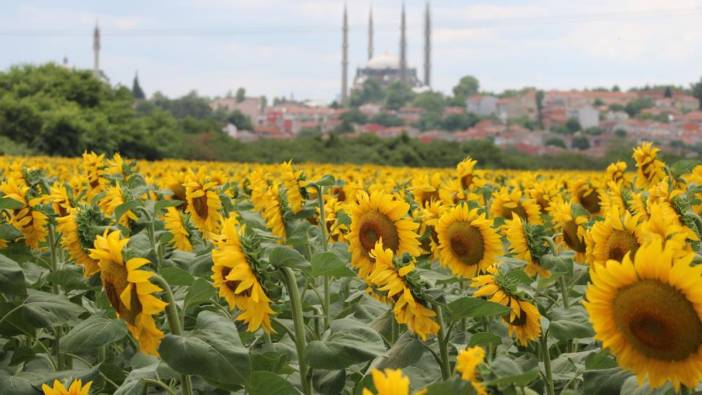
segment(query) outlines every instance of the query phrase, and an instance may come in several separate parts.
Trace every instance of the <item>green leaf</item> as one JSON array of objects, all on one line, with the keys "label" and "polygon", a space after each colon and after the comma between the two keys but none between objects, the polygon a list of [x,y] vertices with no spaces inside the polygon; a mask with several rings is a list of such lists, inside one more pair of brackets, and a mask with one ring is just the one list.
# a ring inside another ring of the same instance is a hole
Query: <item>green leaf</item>
[{"label": "green leaf", "polygon": [[37,328],[50,327],[66,323],[78,318],[78,316],[86,311],[84,308],[73,303],[64,296],[52,294],[35,290],[28,290],[29,295],[23,303],[22,307],[19,311],[22,320]]},{"label": "green leaf", "polygon": [[14,240],[22,236],[22,233],[10,224],[0,224],[0,239],[5,240]]},{"label": "green leaf", "polygon": [[183,202],[179,200],[160,200],[155,203],[154,208],[154,212],[158,215],[161,211],[162,210],[168,207],[176,207],[180,206]]},{"label": "green leaf", "polygon": [[249,386],[247,386],[247,392],[251,395],[298,395],[302,393],[294,387],[291,383],[274,373],[266,371],[254,371],[251,376],[251,381]]},{"label": "green leaf", "polygon": [[83,269],[77,266],[71,265],[50,273],[47,278],[50,282],[61,286],[66,290],[84,289],[88,288],[87,282],[83,275]]},{"label": "green leaf", "polygon": [[209,301],[212,297],[216,296],[216,292],[210,282],[201,278],[199,278],[194,280],[184,300],[185,308],[195,305],[203,303]]},{"label": "green leaf", "polygon": [[633,374],[620,368],[614,368],[612,369],[608,369],[585,371],[583,375],[583,393],[590,395],[602,395],[619,394],[624,382]]},{"label": "green leaf", "polygon": [[114,214],[115,221],[118,222],[124,214],[139,207],[143,206],[143,202],[140,200],[132,200],[124,203],[120,205],[115,209]]},{"label": "green leaf", "polygon": [[310,267],[310,264],[300,252],[288,246],[276,245],[278,246],[273,247],[269,255],[269,262],[276,267],[289,267],[297,269],[306,269]]},{"label": "green leaf", "polygon": [[26,287],[25,280],[22,268],[18,263],[0,253],[0,292],[6,295],[19,296],[26,295]]},{"label": "green leaf", "polygon": [[471,335],[468,346],[474,346],[478,345],[482,346],[493,345],[497,345],[501,344],[501,337],[498,336],[490,332],[481,332]]},{"label": "green leaf", "polygon": [[0,197],[0,211],[3,210],[19,209],[23,207],[25,205],[24,204],[18,201],[8,197]]},{"label": "green leaf", "polygon": [[509,312],[509,308],[499,304],[478,298],[470,297],[463,297],[448,304],[448,310],[451,320],[456,321],[465,318],[480,318],[507,314]]},{"label": "green leaf", "polygon": [[519,387],[524,387],[528,385],[539,377],[539,372],[536,370],[533,370],[523,373],[504,376],[490,382],[491,385],[495,385],[501,388],[512,385]]},{"label": "green leaf", "polygon": [[341,319],[331,323],[331,335],[322,340],[316,340],[309,343],[305,350],[305,358],[312,368],[327,369],[342,369],[357,363],[365,362],[374,359],[385,352],[384,342],[379,334],[368,327],[368,325],[358,321],[349,319]]},{"label": "green leaf", "polygon": [[607,369],[614,368],[618,366],[616,360],[608,351],[604,350],[600,350],[599,352],[593,352],[586,358],[585,362],[585,366],[587,370]]},{"label": "green leaf", "polygon": [[318,185],[319,186],[323,186],[328,187],[334,185],[335,181],[334,177],[332,175],[326,174],[323,177],[314,183]]},{"label": "green leaf", "polygon": [[194,278],[189,272],[180,268],[173,266],[168,266],[160,269],[159,273],[170,285],[175,286],[189,286],[193,284]]},{"label": "green leaf", "polygon": [[417,339],[417,337],[408,332],[404,332],[397,340],[386,354],[385,354],[374,363],[373,366],[378,369],[383,369],[387,368],[398,369],[404,368],[413,364],[419,360],[425,351],[423,344]]},{"label": "green leaf", "polygon": [[472,386],[469,382],[463,381],[456,378],[446,381],[433,384],[427,387],[426,395],[453,395],[460,394],[471,395],[476,393]]},{"label": "green leaf", "polygon": [[331,252],[322,252],[312,256],[311,263],[311,274],[313,277],[322,276],[329,276],[338,278],[345,277],[352,277],[356,274],[350,269],[346,265],[339,256]]},{"label": "green leaf", "polygon": [[347,374],[345,369],[339,370],[314,370],[312,377],[314,390],[318,393],[324,395],[333,395],[342,394],[346,381]]},{"label": "green leaf", "polygon": [[102,346],[111,344],[124,338],[127,334],[127,330],[126,326],[122,320],[106,318],[105,316],[93,315],[86,320],[81,322],[71,329],[61,340],[61,346],[64,351],[75,353],[91,352]]},{"label": "green leaf", "polygon": [[676,162],[671,165],[670,168],[671,171],[676,178],[678,178],[685,174],[689,173],[698,165],[702,164],[702,162],[698,160],[690,159],[684,159]]},{"label": "green leaf", "polygon": [[158,363],[149,365],[130,371],[128,375],[115,392],[114,395],[141,395],[145,393],[146,385],[143,380],[144,378],[151,379],[158,379],[157,372]]},{"label": "green leaf", "polygon": [[228,318],[209,311],[202,311],[198,316],[196,321],[195,330],[186,335],[182,336],[167,334],[164,338],[159,348],[159,353],[161,357],[170,367],[182,374],[198,375],[213,385],[234,391],[247,383],[250,375],[251,367],[248,349],[242,345],[236,325]]},{"label": "green leaf", "polygon": [[0,369],[0,395],[37,395],[41,394],[32,384],[28,379],[9,375],[6,371]]},{"label": "green leaf", "polygon": [[588,320],[588,317],[583,307],[579,305],[575,305],[566,310],[561,308],[553,309],[550,315],[550,332],[557,340],[568,340],[576,338],[586,338],[594,336],[594,332]]}]

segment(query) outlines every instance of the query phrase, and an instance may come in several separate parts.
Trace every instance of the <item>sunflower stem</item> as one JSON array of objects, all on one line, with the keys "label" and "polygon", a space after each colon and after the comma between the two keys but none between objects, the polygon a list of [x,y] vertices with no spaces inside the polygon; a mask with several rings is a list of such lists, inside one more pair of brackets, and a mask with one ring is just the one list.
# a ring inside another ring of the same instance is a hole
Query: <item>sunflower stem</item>
[{"label": "sunflower stem", "polygon": [[[326,221],[326,217],[323,194],[324,187],[313,183],[312,185],[317,191],[317,201],[320,213],[320,223],[319,223],[322,234],[322,249],[325,253],[328,248],[328,235]],[[331,302],[330,287],[330,277],[327,275],[323,275],[323,291],[324,295],[323,300],[324,322],[324,330],[328,329],[331,321],[330,316],[330,306]]]},{"label": "sunflower stem", "polygon": [[[48,226],[48,242],[50,249],[51,272],[54,273],[58,271],[58,260],[55,229],[54,224],[50,222]],[[57,363],[58,370],[63,370],[65,366],[64,360],[60,351],[60,345],[63,329],[60,325],[55,327],[54,334],[54,340],[53,349]],[[58,284],[54,283],[52,285],[52,294],[58,295],[60,291]]]},{"label": "sunflower stem", "polygon": [[298,358],[300,380],[303,388],[303,392],[307,395],[311,395],[311,384],[309,380],[306,362],[304,358],[305,344],[305,327],[301,300],[296,278],[292,270],[288,267],[282,267],[281,270],[286,284],[290,299],[291,305],[291,311],[294,325],[295,337],[295,341]]},{"label": "sunflower stem", "polygon": [[547,395],[555,395],[555,391],[552,374],[551,364],[550,353],[547,341],[547,334],[545,333],[541,336],[539,345],[541,350],[541,355],[543,359],[545,374]]},{"label": "sunflower stem", "polygon": [[[160,287],[163,289],[167,304],[166,309],[166,315],[168,324],[172,334],[179,336],[183,336],[183,327],[180,320],[178,310],[173,293],[170,286],[167,281],[157,274],[154,273],[151,279]],[[181,375],[182,395],[192,395],[192,384],[190,376],[184,374]]]},{"label": "sunflower stem", "polygon": [[562,299],[563,307],[566,309],[570,308],[569,307],[569,302],[568,291],[566,282],[565,278],[562,274],[559,278],[559,287],[562,295]]},{"label": "sunflower stem", "polygon": [[434,310],[436,314],[439,326],[438,339],[440,354],[441,365],[440,363],[442,375],[443,380],[448,380],[450,377],[450,366],[448,352],[448,336],[446,336],[445,323],[443,318],[441,306],[435,303]]}]

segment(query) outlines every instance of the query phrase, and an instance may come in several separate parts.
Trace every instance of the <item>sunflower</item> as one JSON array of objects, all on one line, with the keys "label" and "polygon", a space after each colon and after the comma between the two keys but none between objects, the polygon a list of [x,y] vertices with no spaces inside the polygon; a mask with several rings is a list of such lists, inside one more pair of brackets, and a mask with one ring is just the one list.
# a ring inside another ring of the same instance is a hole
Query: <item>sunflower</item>
[{"label": "sunflower", "polygon": [[209,239],[218,232],[221,219],[220,211],[222,204],[218,193],[216,189],[218,183],[211,181],[203,181],[197,177],[193,177],[185,183],[186,191],[186,198],[187,206],[185,211],[190,214],[192,220],[196,228],[201,231],[205,238]]},{"label": "sunflower", "polygon": [[510,251],[519,258],[526,262],[525,272],[531,276],[538,275],[542,277],[546,277],[550,276],[550,272],[541,266],[539,260],[540,254],[535,255],[533,249],[543,244],[536,240],[532,240],[527,231],[528,223],[522,221],[519,215],[514,214],[512,219],[507,221],[503,227],[504,233],[508,240],[510,245]]},{"label": "sunflower", "polygon": [[590,179],[581,179],[574,182],[571,187],[571,195],[574,201],[584,207],[589,212],[594,215],[601,213],[601,199],[599,190],[600,188]]},{"label": "sunflower", "polygon": [[641,229],[644,239],[658,238],[665,243],[674,243],[681,249],[690,249],[689,241],[696,241],[700,239],[695,232],[686,226],[682,224],[675,210],[667,202],[655,202],[650,204],[648,208],[650,213],[648,220],[642,224]]},{"label": "sunflower", "polygon": [[352,263],[362,278],[368,277],[372,271],[372,262],[370,254],[378,240],[382,239],[383,245],[397,255],[408,253],[413,256],[419,256],[421,252],[416,231],[418,227],[407,215],[410,206],[403,201],[397,200],[390,194],[379,192],[367,193],[362,191],[357,194],[358,202],[351,209],[351,227],[348,236],[352,258]]},{"label": "sunflower", "polygon": [[535,203],[532,199],[523,196],[522,191],[516,188],[510,190],[507,186],[493,192],[490,212],[493,217],[501,217],[507,219],[512,218],[512,214],[516,214],[528,222],[536,224],[541,222],[539,205]]},{"label": "sunflower", "polygon": [[478,276],[472,279],[470,286],[477,289],[472,296],[488,298],[492,302],[497,303],[509,308],[511,312],[501,318],[508,324],[508,331],[510,335],[515,337],[520,345],[525,346],[531,341],[535,340],[540,336],[541,332],[540,320],[541,316],[536,306],[517,295],[515,288],[494,266],[488,269],[488,274]]},{"label": "sunflower", "polygon": [[183,251],[192,251],[192,245],[189,238],[189,233],[182,214],[174,207],[168,207],[163,218],[165,229],[169,231],[173,236],[173,242],[176,248]]},{"label": "sunflower", "polygon": [[413,260],[399,268],[395,267],[392,250],[384,248],[382,241],[378,240],[371,254],[376,263],[370,276],[369,280],[385,298],[394,302],[393,313],[398,323],[407,325],[410,331],[416,334],[424,341],[430,335],[437,334],[440,325],[434,320],[436,313],[415,297],[406,280],[407,275],[414,271],[415,267]]},{"label": "sunflower", "polygon": [[164,334],[156,325],[153,316],[163,311],[167,304],[152,294],[162,292],[161,288],[151,283],[150,279],[155,273],[138,269],[150,263],[146,258],[134,258],[124,261],[122,250],[129,243],[129,238],[122,238],[120,231],[110,231],[106,230],[102,236],[97,236],[94,244],[95,248],[90,250],[90,257],[98,261],[101,279],[107,298],[119,317],[125,321],[130,332],[138,342],[142,352],[157,356],[157,348]]},{"label": "sunflower", "polygon": [[[84,245],[89,245],[88,241],[82,243],[80,228],[80,223],[79,216],[86,217],[85,208],[80,206],[69,210],[67,215],[57,219],[57,230],[61,235],[60,241],[62,246],[69,254],[75,263],[83,267],[83,272],[85,277],[89,277],[98,272],[99,268],[98,261],[90,257],[88,250]],[[86,221],[83,226],[87,226]],[[92,244],[92,239],[89,243]]]},{"label": "sunflower", "polygon": [[587,213],[581,207],[579,213],[577,209],[581,206],[574,206],[572,203],[561,200],[553,203],[550,208],[550,213],[557,228],[562,234],[561,239],[568,247],[576,253],[576,261],[580,262],[584,262],[586,249],[585,237],[586,229],[583,225],[588,222]]},{"label": "sunflower", "polygon": [[695,253],[688,253],[682,256],[673,244],[663,245],[660,240],[655,240],[642,246],[635,256],[626,255],[622,263],[611,260],[595,271],[591,271],[591,283],[588,287],[584,304],[595,331],[595,338],[615,355],[620,366],[630,370],[636,374],[640,382],[647,378],[652,387],[659,387],[667,381],[671,381],[677,392],[681,384],[694,389],[702,379],[702,266],[690,266]]},{"label": "sunflower", "polygon": [[25,240],[25,244],[31,248],[36,249],[39,245],[46,237],[48,233],[47,231],[48,219],[47,215],[38,210],[38,206],[42,201],[42,197],[33,198],[29,198],[29,188],[23,179],[10,178],[0,185],[0,192],[4,197],[12,199],[22,204],[20,208],[8,210],[10,219],[9,223],[22,233]]},{"label": "sunflower", "polygon": [[502,253],[502,245],[499,236],[492,226],[492,220],[486,218],[484,214],[480,214],[478,208],[470,210],[466,205],[459,205],[448,211],[441,216],[436,227],[439,243],[440,264],[449,267],[454,275],[466,278],[472,278],[479,272],[490,266]]},{"label": "sunflower", "polygon": [[483,362],[485,355],[485,351],[480,346],[476,346],[463,349],[456,358],[456,371],[461,374],[461,379],[465,381],[472,381],[476,379],[476,368]]},{"label": "sunflower", "polygon": [[457,372],[461,374],[461,379],[465,381],[469,381],[473,387],[477,395],[487,395],[487,392],[481,383],[477,379],[477,374],[476,369],[483,361],[485,356],[485,352],[480,346],[473,346],[465,349],[461,351],[456,358],[456,364],[455,368]]},{"label": "sunflower", "polygon": [[665,175],[665,164],[657,159],[658,148],[654,147],[650,142],[643,143],[634,150],[633,157],[636,163],[637,171],[636,186],[640,188],[645,188],[652,184],[659,182]]},{"label": "sunflower", "polygon": [[456,175],[461,187],[465,190],[469,189],[473,186],[474,182],[475,175],[474,168],[477,163],[477,161],[469,157],[467,157],[456,165]]},{"label": "sunflower", "polygon": [[268,227],[275,236],[277,236],[280,243],[284,243],[287,237],[284,218],[283,215],[283,208],[280,201],[280,193],[278,185],[275,184],[270,186],[266,192],[262,202],[263,208],[262,215],[266,222]]},{"label": "sunflower", "polygon": [[301,211],[304,203],[304,199],[300,191],[301,187],[300,182],[301,173],[293,169],[291,162],[285,162],[280,165],[282,174],[283,183],[285,186],[285,191],[288,205],[293,213],[295,214]]},{"label": "sunflower", "polygon": [[627,167],[626,163],[622,161],[617,161],[619,162],[612,163],[607,167],[606,172],[606,178],[608,182],[613,182],[618,185],[622,184],[625,179],[625,175]]},{"label": "sunflower", "polygon": [[42,391],[44,395],[88,395],[92,384],[92,380],[83,385],[81,380],[75,380],[69,385],[68,390],[59,380],[55,379],[52,385],[44,384],[42,386]]},{"label": "sunflower", "polygon": [[[337,220],[337,213],[342,210],[342,203],[333,195],[324,197],[325,201],[324,205],[326,226],[329,237],[332,241],[339,242],[344,242],[348,231],[348,226],[342,223]],[[319,210],[317,207],[317,213]]]},{"label": "sunflower", "polygon": [[68,215],[69,211],[73,207],[68,191],[66,187],[63,183],[59,182],[55,182],[50,189],[49,199],[48,199],[51,203],[54,211],[58,217],[62,217]]},{"label": "sunflower", "polygon": [[546,212],[549,208],[552,202],[559,198],[560,189],[559,189],[557,184],[551,180],[547,181],[535,182],[527,191],[527,193],[532,200],[538,204],[542,212]]},{"label": "sunflower", "polygon": [[219,295],[225,299],[231,309],[238,309],[241,313],[237,316],[237,320],[247,323],[249,332],[256,332],[261,326],[266,333],[272,332],[270,317],[273,313],[270,300],[255,273],[250,257],[242,247],[241,237],[244,233],[244,228],[239,226],[236,216],[232,215],[223,222],[222,233],[215,242],[215,248],[212,253],[213,264],[212,269],[212,278],[214,285],[219,291]]},{"label": "sunflower", "polygon": [[366,388],[363,389],[363,395],[408,395],[410,388],[410,381],[408,377],[404,375],[400,369],[386,369],[382,371],[374,368],[371,372],[373,382],[376,392],[373,392]]},{"label": "sunflower", "polygon": [[84,174],[87,178],[88,196],[90,198],[94,197],[103,190],[103,188],[107,181],[104,177],[105,171],[104,155],[98,155],[92,152],[90,153],[84,152],[82,156],[82,165]]},{"label": "sunflower", "polygon": [[639,215],[632,216],[628,211],[621,211],[617,209],[613,209],[605,215],[605,220],[595,223],[590,230],[592,238],[592,257],[593,261],[589,263],[596,265],[602,265],[608,260],[614,260],[621,261],[627,253],[635,254],[639,247],[644,241],[643,233],[641,227],[642,221]]},{"label": "sunflower", "polygon": [[434,258],[438,259],[438,238],[436,232],[436,226],[439,221],[439,219],[448,207],[440,200],[438,201],[434,200],[429,203],[423,208],[419,208],[413,212],[413,217],[419,224],[419,235],[423,237],[421,246],[422,250],[430,252]]},{"label": "sunflower", "polygon": [[[123,191],[119,183],[118,183],[113,186],[107,187],[104,192],[104,196],[98,203],[104,214],[108,216],[112,216],[118,207],[125,203],[125,200],[123,195]],[[119,221],[121,225],[127,226],[129,222],[137,219],[138,217],[133,211],[129,210],[123,214]]]},{"label": "sunflower", "polygon": [[434,173],[431,177],[427,174],[422,174],[412,179],[412,185],[411,190],[415,200],[421,208],[427,205],[439,200],[439,192],[441,181],[441,175],[438,173]]}]

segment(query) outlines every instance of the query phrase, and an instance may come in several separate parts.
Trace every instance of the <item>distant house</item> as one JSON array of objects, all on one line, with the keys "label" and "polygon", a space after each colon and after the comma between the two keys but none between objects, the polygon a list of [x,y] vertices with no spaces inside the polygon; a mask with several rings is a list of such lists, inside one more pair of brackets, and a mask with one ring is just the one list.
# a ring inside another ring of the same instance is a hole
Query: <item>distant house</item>
[{"label": "distant house", "polygon": [[246,98],[242,101],[237,101],[237,99],[233,97],[216,98],[209,103],[213,111],[224,110],[222,111],[230,112],[239,111],[250,118],[255,124],[264,111],[263,102],[260,98]]},{"label": "distant house", "polygon": [[598,126],[600,121],[600,112],[591,105],[586,105],[577,109],[575,118],[577,118],[582,128],[586,129]]},{"label": "distant house", "polygon": [[496,96],[481,95],[470,96],[466,101],[466,109],[468,113],[473,113],[485,117],[497,115],[497,104],[499,100]]}]

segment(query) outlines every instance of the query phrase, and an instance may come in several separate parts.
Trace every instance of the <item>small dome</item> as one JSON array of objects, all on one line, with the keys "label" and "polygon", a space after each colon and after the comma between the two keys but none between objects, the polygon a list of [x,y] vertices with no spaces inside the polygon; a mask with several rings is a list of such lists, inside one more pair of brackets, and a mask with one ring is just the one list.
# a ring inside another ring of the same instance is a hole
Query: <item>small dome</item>
[{"label": "small dome", "polygon": [[367,68],[374,69],[399,69],[400,65],[399,59],[395,56],[389,53],[385,53],[380,55],[377,55],[370,59],[367,64]]}]

